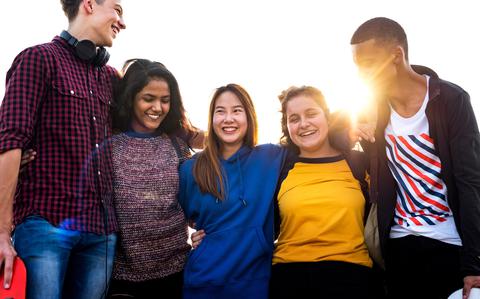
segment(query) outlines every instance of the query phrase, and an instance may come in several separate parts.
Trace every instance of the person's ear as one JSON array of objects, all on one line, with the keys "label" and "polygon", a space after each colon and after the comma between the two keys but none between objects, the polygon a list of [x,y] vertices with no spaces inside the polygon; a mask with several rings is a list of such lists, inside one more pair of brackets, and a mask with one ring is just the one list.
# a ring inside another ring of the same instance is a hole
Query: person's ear
[{"label": "person's ear", "polygon": [[400,46],[399,45],[395,47],[392,56],[393,54],[393,63],[397,65],[403,63],[404,59],[405,61],[405,56],[404,49]]},{"label": "person's ear", "polygon": [[88,14],[94,13],[93,12],[93,2],[96,0],[83,0],[81,5],[85,10]]}]

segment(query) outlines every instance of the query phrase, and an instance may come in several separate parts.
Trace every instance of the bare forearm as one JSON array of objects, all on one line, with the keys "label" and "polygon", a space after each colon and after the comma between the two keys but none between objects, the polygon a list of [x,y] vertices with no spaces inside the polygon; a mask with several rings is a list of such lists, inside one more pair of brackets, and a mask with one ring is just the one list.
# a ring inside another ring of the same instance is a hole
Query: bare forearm
[{"label": "bare forearm", "polygon": [[5,233],[11,234],[10,233],[12,227],[13,207],[13,200],[15,193],[18,180],[20,162],[21,160],[21,149],[14,149],[0,154],[0,234]]}]

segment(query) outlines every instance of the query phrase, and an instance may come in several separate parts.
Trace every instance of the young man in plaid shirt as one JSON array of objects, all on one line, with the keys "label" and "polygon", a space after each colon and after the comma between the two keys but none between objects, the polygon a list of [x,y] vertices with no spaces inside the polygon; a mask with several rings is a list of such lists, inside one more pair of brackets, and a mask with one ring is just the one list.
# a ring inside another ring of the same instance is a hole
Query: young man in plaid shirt
[{"label": "young man in plaid shirt", "polygon": [[[64,11],[69,20],[69,29],[49,42],[26,49],[16,57],[7,75],[5,96],[0,108],[0,265],[5,274],[5,288],[10,288],[13,258],[17,253],[24,261],[28,270],[27,293],[28,298],[101,298],[110,276],[116,238],[116,224],[111,195],[111,174],[112,164],[110,147],[104,141],[110,136],[109,109],[112,99],[112,80],[116,73],[114,69],[105,65],[109,55],[102,46],[110,47],[117,34],[125,28],[121,0],[61,0]],[[17,181],[22,151],[32,147],[37,153],[35,160],[27,165]]]}]

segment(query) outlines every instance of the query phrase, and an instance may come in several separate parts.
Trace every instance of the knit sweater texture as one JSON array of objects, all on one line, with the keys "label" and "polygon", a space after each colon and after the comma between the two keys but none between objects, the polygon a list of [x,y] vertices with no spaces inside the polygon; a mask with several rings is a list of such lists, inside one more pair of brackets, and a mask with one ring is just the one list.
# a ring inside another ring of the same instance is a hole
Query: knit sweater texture
[{"label": "knit sweater texture", "polygon": [[190,247],[187,243],[188,229],[185,217],[176,197],[179,186],[179,176],[178,171],[180,162],[187,159],[190,155],[188,148],[183,141],[177,138],[180,150],[180,158],[169,137],[165,135],[147,137],[126,133],[122,133],[112,137],[114,170],[114,201],[119,228],[117,249],[113,275],[113,279],[132,281],[136,282],[161,278],[182,271]]}]

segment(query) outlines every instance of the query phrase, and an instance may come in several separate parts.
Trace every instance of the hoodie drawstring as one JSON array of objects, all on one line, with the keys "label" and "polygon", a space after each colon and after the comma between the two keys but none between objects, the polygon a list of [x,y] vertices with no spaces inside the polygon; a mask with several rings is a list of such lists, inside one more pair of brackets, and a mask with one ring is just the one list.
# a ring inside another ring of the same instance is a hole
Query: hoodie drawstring
[{"label": "hoodie drawstring", "polygon": [[240,194],[239,198],[242,203],[245,207],[247,206],[247,202],[245,198],[245,187],[244,183],[243,174],[240,163],[239,158],[240,157],[236,157],[236,164],[238,169],[240,180],[240,185],[241,191],[240,189]]}]

